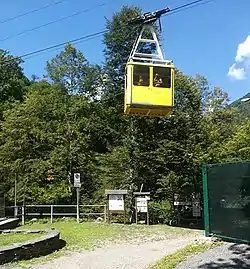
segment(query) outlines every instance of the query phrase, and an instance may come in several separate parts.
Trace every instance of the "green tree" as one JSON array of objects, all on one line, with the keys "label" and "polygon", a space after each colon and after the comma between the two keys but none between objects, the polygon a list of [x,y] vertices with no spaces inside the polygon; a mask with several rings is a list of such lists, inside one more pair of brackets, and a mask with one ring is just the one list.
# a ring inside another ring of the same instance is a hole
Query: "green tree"
[{"label": "green tree", "polygon": [[136,17],[141,14],[141,10],[136,7],[123,6],[121,10],[113,15],[111,19],[107,21],[106,28],[108,32],[104,34],[104,42],[105,48],[104,52],[105,60],[105,76],[106,74],[105,83],[105,102],[110,106],[116,107],[120,113],[123,110],[124,84],[125,64],[126,65],[128,58],[138,34],[139,34],[140,28],[137,26],[128,25],[127,22],[131,19]]},{"label": "green tree", "polygon": [[88,116],[90,112],[89,106],[81,96],[70,96],[65,89],[56,86],[52,86],[43,81],[32,85],[23,103],[17,105],[11,110],[5,113],[6,117],[6,121],[2,124],[2,131],[0,134],[0,152],[1,174],[1,181],[6,183],[9,190],[9,196],[13,191],[13,175],[16,173],[18,177],[18,182],[19,196],[27,202],[42,203],[70,202],[73,197],[71,191],[72,172],[79,170],[84,178],[84,191],[86,199],[90,197],[94,190],[94,184],[91,176],[92,162],[94,157],[89,147],[90,142],[88,136]]},{"label": "green tree", "polygon": [[96,65],[90,65],[87,60],[82,53],[70,44],[67,44],[64,49],[64,51],[60,52],[57,56],[47,63],[47,77],[52,80],[52,82],[58,85],[62,86],[66,88],[70,94],[82,94],[87,98],[91,100],[97,98],[101,94],[102,88],[102,71],[100,66]]},{"label": "green tree", "polygon": [[18,101],[22,101],[24,97],[25,91],[26,86],[29,85],[29,80],[24,74],[22,69],[19,64],[23,63],[21,59],[13,56],[7,51],[0,49],[0,113],[1,117],[4,110],[9,108],[13,102]]}]

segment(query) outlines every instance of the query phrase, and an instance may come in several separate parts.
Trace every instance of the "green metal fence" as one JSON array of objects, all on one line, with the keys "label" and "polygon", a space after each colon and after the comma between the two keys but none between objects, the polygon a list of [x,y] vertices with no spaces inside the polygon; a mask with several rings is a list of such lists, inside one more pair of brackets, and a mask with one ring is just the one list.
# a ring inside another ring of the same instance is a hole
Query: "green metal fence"
[{"label": "green metal fence", "polygon": [[206,236],[212,236],[236,242],[241,242],[250,243],[250,162],[239,163],[235,163],[209,164],[202,166],[203,190],[205,232]]}]

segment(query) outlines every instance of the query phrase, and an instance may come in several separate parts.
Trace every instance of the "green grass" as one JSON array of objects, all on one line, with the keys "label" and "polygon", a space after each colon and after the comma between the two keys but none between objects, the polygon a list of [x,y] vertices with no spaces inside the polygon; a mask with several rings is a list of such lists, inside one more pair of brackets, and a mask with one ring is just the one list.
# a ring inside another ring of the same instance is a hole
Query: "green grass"
[{"label": "green grass", "polygon": [[58,221],[52,224],[48,223],[31,223],[21,227],[21,229],[44,229],[55,228],[59,230],[61,234],[61,239],[65,240],[67,244],[65,249],[69,250],[92,249],[104,242],[112,241],[112,242],[116,241],[117,242],[137,240],[145,240],[149,238],[153,240],[158,240],[163,238],[168,239],[179,237],[194,235],[202,235],[204,231],[191,230],[182,228],[178,228],[170,227],[166,225],[156,225],[152,226],[142,225],[134,225],[112,224],[98,223],[88,222],[84,222],[77,224],[75,220],[70,219],[66,221]]},{"label": "green grass", "polygon": [[191,244],[165,257],[161,260],[156,263],[156,264],[150,266],[148,269],[173,269],[180,263],[184,261],[191,256],[194,255],[204,252],[214,247],[219,245],[221,243],[200,243],[198,244]]},{"label": "green grass", "polygon": [[43,235],[44,235],[44,233],[34,234],[28,234],[19,233],[15,234],[13,233],[3,233],[1,234],[0,235],[0,247],[1,247],[14,244],[15,243],[19,243],[33,239],[37,238]]}]

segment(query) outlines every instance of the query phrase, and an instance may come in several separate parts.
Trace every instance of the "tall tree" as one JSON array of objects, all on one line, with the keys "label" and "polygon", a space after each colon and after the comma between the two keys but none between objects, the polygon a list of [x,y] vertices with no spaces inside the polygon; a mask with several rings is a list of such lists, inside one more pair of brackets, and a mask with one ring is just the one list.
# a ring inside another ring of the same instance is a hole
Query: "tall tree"
[{"label": "tall tree", "polygon": [[90,99],[97,98],[101,94],[102,86],[102,71],[100,66],[96,65],[90,65],[87,60],[82,53],[70,44],[67,44],[64,49],[64,51],[60,52],[57,56],[47,63],[47,77],[51,79],[55,84],[62,86],[66,88],[70,94],[81,94]]},{"label": "tall tree", "polygon": [[123,102],[125,65],[126,65],[128,58],[140,29],[138,26],[132,26],[127,24],[129,20],[136,17],[141,14],[141,10],[136,7],[123,6],[121,10],[112,16],[111,20],[107,21],[106,28],[108,32],[104,34],[104,42],[105,48],[104,52],[105,58],[105,76],[106,74],[105,85],[106,92],[105,99],[107,104],[116,107],[120,113],[122,109]]},{"label": "tall tree", "polygon": [[22,69],[19,64],[23,63],[21,59],[13,56],[7,51],[0,49],[0,113],[2,116],[2,112],[6,109],[9,108],[10,104],[16,101],[22,101],[24,97],[25,89],[26,86],[29,85],[29,80],[24,74]]}]

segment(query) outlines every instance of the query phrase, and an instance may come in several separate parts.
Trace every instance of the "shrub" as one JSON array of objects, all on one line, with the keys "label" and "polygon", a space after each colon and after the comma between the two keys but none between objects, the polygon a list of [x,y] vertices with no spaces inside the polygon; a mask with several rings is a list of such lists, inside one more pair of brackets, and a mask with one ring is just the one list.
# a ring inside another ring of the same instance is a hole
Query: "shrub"
[{"label": "shrub", "polygon": [[150,222],[153,224],[164,224],[168,223],[172,216],[172,207],[170,202],[166,200],[162,200],[164,201],[153,201],[149,202],[149,212]]}]

